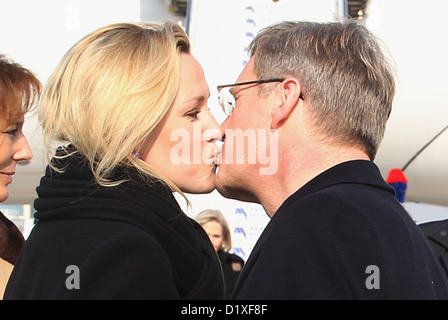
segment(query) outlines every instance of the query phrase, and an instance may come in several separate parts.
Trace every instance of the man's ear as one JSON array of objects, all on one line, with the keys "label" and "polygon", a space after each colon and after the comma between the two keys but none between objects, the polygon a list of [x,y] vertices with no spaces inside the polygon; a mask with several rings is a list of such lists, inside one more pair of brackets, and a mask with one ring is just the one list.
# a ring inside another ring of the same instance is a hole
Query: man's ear
[{"label": "man's ear", "polygon": [[301,91],[301,87],[298,79],[291,77],[287,77],[281,84],[277,89],[280,95],[280,103],[274,106],[272,110],[271,117],[271,129],[279,129],[288,119],[292,114],[300,100]]}]

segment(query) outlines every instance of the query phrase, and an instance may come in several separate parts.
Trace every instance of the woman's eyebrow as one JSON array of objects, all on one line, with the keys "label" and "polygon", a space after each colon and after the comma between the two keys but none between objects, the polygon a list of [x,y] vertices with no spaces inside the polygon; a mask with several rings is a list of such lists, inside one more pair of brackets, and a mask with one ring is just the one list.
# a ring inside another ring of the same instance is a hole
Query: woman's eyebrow
[{"label": "woman's eyebrow", "polygon": [[201,102],[208,100],[208,98],[209,98],[211,94],[209,92],[208,97],[203,96],[205,95],[200,95],[190,99],[184,102],[187,103],[198,101]]},{"label": "woman's eyebrow", "polygon": [[24,125],[24,121],[15,121],[17,122],[13,122],[9,123],[8,127],[9,126],[20,126]]}]

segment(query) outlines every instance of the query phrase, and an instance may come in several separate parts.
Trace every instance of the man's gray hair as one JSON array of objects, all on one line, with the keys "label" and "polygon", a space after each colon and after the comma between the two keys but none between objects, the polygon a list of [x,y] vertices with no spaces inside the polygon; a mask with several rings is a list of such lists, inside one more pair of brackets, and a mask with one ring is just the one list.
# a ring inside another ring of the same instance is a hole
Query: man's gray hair
[{"label": "man's gray hair", "polygon": [[395,92],[394,68],[383,52],[379,42],[368,29],[352,21],[341,23],[288,22],[279,23],[263,29],[250,44],[250,54],[255,60],[255,71],[259,79],[292,76],[299,79],[306,104],[313,115],[314,125],[323,136],[326,142],[357,146],[365,150],[372,161],[375,157],[384,134],[386,123],[389,117]]}]

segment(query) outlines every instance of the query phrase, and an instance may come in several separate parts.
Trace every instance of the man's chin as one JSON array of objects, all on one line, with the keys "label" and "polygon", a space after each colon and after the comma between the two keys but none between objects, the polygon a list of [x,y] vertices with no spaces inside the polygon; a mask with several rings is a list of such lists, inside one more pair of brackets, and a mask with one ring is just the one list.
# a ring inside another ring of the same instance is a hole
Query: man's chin
[{"label": "man's chin", "polygon": [[258,199],[244,187],[240,187],[235,183],[231,181],[225,173],[224,170],[220,170],[215,176],[215,187],[218,192],[224,197],[229,199],[240,200],[238,201],[248,202],[259,203]]},{"label": "man's chin", "polygon": [[230,199],[253,203],[260,203],[257,198],[256,198],[245,190],[229,187],[219,187],[221,188],[216,187],[217,191],[224,197]]}]

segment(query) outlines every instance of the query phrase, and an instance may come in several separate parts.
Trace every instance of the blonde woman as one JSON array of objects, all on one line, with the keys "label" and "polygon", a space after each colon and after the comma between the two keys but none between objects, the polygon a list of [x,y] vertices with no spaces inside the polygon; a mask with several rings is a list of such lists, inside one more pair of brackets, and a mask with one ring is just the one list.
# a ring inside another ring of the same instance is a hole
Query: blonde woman
[{"label": "blonde woman", "polygon": [[222,265],[225,283],[225,299],[230,299],[241,271],[244,264],[244,260],[238,256],[229,252],[232,247],[231,236],[228,224],[224,216],[220,210],[207,209],[207,210],[202,211],[196,216],[196,220],[204,229],[209,237],[214,248],[217,253]]},{"label": "blonde woman", "polygon": [[[109,25],[93,32],[74,45],[64,57],[46,85],[39,109],[39,116],[49,149],[57,143],[62,144],[52,156],[51,162],[37,190],[38,198],[35,202],[37,224],[33,229],[20,256],[5,293],[7,299],[217,299],[223,296],[222,272],[214,251],[201,227],[183,213],[173,196],[173,192],[207,193],[214,189],[214,140],[222,138],[223,132],[207,108],[209,91],[201,66],[190,53],[189,41],[182,28],[172,22],[160,24],[146,23]],[[189,134],[189,148],[179,149],[181,141],[171,138]],[[188,153],[193,146],[203,152]]]},{"label": "blonde woman", "polygon": [[[27,140],[23,133],[24,117],[27,112],[34,107],[40,94],[41,86],[40,82],[32,72],[4,56],[0,54],[0,202],[4,202],[9,196],[8,186],[12,183],[17,163],[23,160],[30,160],[33,156]],[[2,298],[5,287],[14,264],[24,243],[24,237],[16,225],[0,212],[0,299]]]}]

